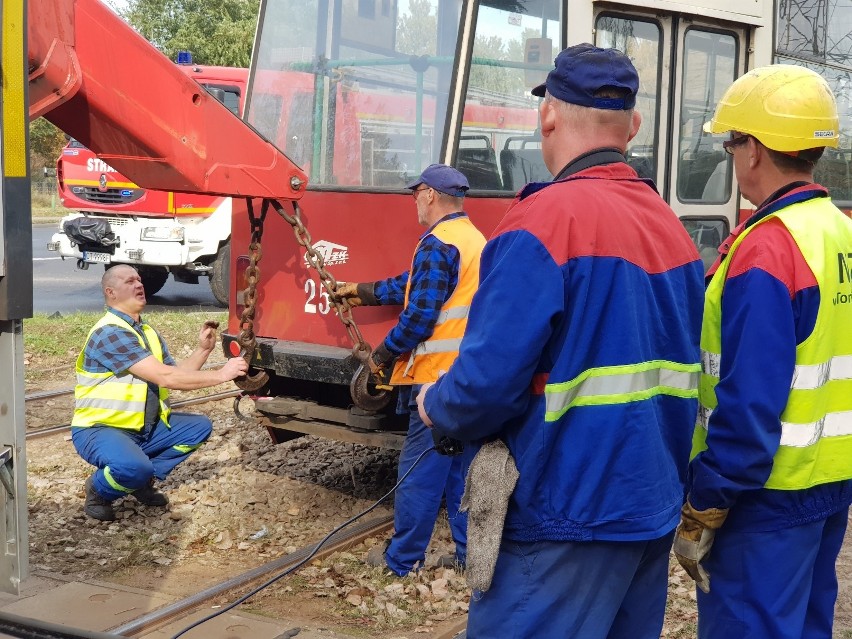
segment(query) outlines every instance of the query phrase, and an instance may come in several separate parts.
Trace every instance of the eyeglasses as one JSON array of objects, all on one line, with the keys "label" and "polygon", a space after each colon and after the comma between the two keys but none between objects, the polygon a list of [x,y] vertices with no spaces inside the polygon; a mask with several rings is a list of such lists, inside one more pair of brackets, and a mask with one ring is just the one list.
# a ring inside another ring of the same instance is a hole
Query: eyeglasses
[{"label": "eyeglasses", "polygon": [[743,135],[736,137],[731,137],[731,139],[722,142],[722,146],[726,153],[733,156],[733,148],[740,145],[744,144],[752,136],[748,135]]},{"label": "eyeglasses", "polygon": [[417,197],[418,199],[418,193],[422,191],[428,190],[432,187],[423,187],[425,188],[420,188],[412,190],[412,195],[416,201]]}]

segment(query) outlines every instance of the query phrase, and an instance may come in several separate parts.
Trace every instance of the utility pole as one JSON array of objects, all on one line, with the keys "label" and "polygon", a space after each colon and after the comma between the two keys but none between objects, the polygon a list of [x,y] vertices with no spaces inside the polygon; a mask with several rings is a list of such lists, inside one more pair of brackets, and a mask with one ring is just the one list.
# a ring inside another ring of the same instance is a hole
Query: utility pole
[{"label": "utility pole", "polygon": [[0,590],[17,595],[28,572],[24,385],[23,354],[23,319],[33,315],[31,201],[28,144],[27,51],[26,0],[0,0],[2,27],[0,31],[0,71],[3,77],[0,92],[0,248],[0,375],[3,381],[0,385]]}]

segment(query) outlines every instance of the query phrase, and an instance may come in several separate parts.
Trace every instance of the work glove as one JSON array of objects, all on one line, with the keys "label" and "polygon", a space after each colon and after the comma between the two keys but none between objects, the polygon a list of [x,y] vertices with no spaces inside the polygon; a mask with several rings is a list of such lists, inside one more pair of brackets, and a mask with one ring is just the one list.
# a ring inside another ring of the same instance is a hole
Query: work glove
[{"label": "work glove", "polygon": [[345,282],[341,282],[336,285],[334,293],[335,298],[339,301],[345,298],[351,307],[378,305],[374,292],[374,282],[365,283]]},{"label": "work glove", "polygon": [[710,552],[716,532],[723,524],[728,514],[728,509],[711,508],[701,511],[695,510],[687,499],[681,510],[681,521],[677,528],[673,545],[673,550],[677,559],[687,573],[704,593],[709,593],[710,589],[709,581],[710,577],[709,573],[702,567],[701,562]]},{"label": "work glove", "polygon": [[394,359],[394,357],[387,348],[383,341],[371,354],[368,360],[368,364],[377,384],[382,385],[387,385],[389,378],[389,365]]}]

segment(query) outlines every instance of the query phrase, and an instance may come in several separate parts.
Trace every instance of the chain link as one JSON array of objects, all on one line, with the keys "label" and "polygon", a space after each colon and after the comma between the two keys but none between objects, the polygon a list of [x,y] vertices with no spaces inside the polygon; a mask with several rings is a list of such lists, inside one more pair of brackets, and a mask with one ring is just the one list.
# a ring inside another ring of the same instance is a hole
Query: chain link
[{"label": "chain link", "polygon": [[[338,317],[346,329],[353,346],[353,356],[361,362],[350,384],[350,391],[354,404],[365,411],[380,411],[389,401],[390,395],[385,389],[376,395],[369,394],[368,385],[371,373],[367,362],[372,350],[364,338],[352,315],[352,308],[347,299],[339,297],[336,292],[337,282],[333,275],[325,268],[323,256],[313,248],[311,236],[301,219],[301,211],[297,202],[293,202],[293,215],[287,213],[281,203],[275,200],[263,199],[260,216],[255,217],[251,200],[247,199],[249,219],[251,224],[251,241],[249,245],[249,265],[245,272],[248,286],[244,293],[244,309],[240,318],[240,332],[237,339],[249,364],[257,346],[254,325],[257,300],[257,286],[260,276],[259,262],[262,256],[261,242],[265,217],[270,205],[292,228],[298,244],[304,248],[307,261],[317,272]],[[257,390],[268,383],[269,377],[267,371],[261,371],[252,377],[238,378],[234,383],[247,392]]]},{"label": "chain link", "polygon": [[297,202],[293,202],[293,215],[288,214],[279,201],[273,201],[272,205],[276,211],[293,229],[297,242],[306,249],[306,260],[318,273],[322,284],[328,293],[329,299],[334,306],[337,315],[346,329],[353,346],[353,353],[357,359],[363,363],[371,353],[371,348],[364,338],[354,319],[351,306],[345,298],[340,298],[336,292],[337,281],[331,273],[325,268],[323,256],[313,248],[311,236],[301,219],[301,210]]},{"label": "chain link", "polygon": [[[248,286],[244,293],[243,301],[244,307],[240,317],[239,332],[237,339],[247,363],[251,364],[257,345],[254,329],[254,320],[256,311],[257,295],[257,286],[260,276],[260,270],[258,265],[262,257],[261,241],[263,232],[263,226],[268,208],[268,200],[263,201],[259,218],[255,216],[253,204],[250,198],[246,198],[247,207],[251,228],[251,241],[249,245],[249,265],[245,271],[245,275]],[[263,370],[252,376],[247,375],[234,380],[235,384],[244,391],[255,391],[263,387],[269,381],[269,374]]]}]

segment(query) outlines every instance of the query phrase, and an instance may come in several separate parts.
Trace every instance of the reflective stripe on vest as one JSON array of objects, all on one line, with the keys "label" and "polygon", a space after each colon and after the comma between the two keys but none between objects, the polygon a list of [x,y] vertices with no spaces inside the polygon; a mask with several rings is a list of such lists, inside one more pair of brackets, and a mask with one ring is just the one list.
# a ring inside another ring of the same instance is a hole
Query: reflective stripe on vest
[{"label": "reflective stripe on vest", "polygon": [[635,364],[594,368],[587,370],[568,382],[545,384],[546,422],[558,421],[570,408],[577,406],[608,405],[645,400],[658,395],[669,395],[684,398],[696,398],[698,393],[697,388],[701,365],[658,360]]},{"label": "reflective stripe on vest", "polygon": [[796,360],[787,404],[780,417],[781,434],[780,443],[766,487],[781,490],[795,490],[809,488],[820,484],[852,478],[852,330],[852,304],[837,303],[847,295],[852,295],[852,282],[843,262],[852,251],[852,222],[825,198],[816,198],[791,205],[766,217],[739,235],[707,289],[701,339],[702,357],[702,374],[699,390],[699,409],[693,439],[692,457],[705,450],[710,418],[717,404],[715,389],[721,370],[721,301],[732,254],[746,235],[760,225],[775,217],[786,226],[818,281],[820,302],[813,333],[796,348]]},{"label": "reflective stripe on vest", "polygon": [[[87,372],[84,368],[86,346],[96,330],[106,325],[113,325],[130,330],[136,335],[141,346],[145,347],[145,342],[128,322],[108,311],[90,330],[83,349],[78,356],[76,364],[77,384],[75,388],[75,411],[72,420],[72,427],[89,427],[97,424],[137,431],[144,429],[145,409],[148,392],[148,385],[145,381],[128,373],[118,376],[109,371],[100,373]],[[143,323],[143,330],[153,356],[162,362],[164,357],[159,338],[153,328]],[[167,424],[170,413],[167,388],[159,387],[160,418]]]},{"label": "reflective stripe on vest", "polygon": [[[471,300],[478,286],[480,256],[485,243],[485,238],[466,216],[439,222],[430,233],[446,244],[454,246],[459,252],[458,281],[454,290],[442,307],[431,336],[422,342],[411,352],[402,354],[398,359],[391,378],[391,384],[420,384],[435,381],[442,372],[448,369],[457,356],[466,325]],[[405,304],[407,307],[411,283],[410,277],[405,294]]]}]

